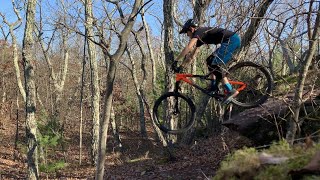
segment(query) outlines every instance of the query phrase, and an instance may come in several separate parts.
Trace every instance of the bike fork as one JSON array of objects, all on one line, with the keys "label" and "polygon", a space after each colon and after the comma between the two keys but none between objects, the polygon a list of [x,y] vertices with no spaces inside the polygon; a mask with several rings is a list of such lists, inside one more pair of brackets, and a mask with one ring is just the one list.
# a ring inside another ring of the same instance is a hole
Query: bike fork
[{"label": "bike fork", "polygon": [[[179,110],[179,106],[178,108],[179,102],[178,96],[175,96],[174,99],[174,113],[173,111],[174,115],[176,115],[180,113]],[[174,92],[177,93],[179,93],[180,87],[180,81],[177,81],[175,84]]]}]

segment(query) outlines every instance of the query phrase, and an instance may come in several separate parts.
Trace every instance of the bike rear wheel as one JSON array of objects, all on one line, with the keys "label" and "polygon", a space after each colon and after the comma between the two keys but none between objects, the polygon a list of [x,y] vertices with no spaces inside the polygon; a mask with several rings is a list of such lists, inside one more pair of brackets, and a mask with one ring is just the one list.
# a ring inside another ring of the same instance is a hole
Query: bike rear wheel
[{"label": "bike rear wheel", "polygon": [[[270,95],[272,91],[273,85],[273,80],[268,70],[262,66],[259,65],[252,62],[242,62],[237,64],[229,69],[228,80],[233,81],[242,82],[246,84],[246,88],[244,90],[240,91],[238,95],[231,101],[238,106],[249,108],[258,106],[262,104],[267,100]],[[235,89],[239,89],[239,85],[232,84]]]},{"label": "bike rear wheel", "polygon": [[176,134],[185,132],[190,129],[193,125],[195,120],[195,106],[191,99],[184,95],[180,93],[176,92],[168,92],[159,97],[155,102],[153,109],[153,118],[155,123],[163,132],[171,134]]}]

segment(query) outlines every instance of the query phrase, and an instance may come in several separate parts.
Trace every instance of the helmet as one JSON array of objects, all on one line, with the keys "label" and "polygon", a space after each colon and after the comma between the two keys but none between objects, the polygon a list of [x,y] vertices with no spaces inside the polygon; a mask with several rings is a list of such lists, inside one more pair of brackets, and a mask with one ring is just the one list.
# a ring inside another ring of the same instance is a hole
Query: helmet
[{"label": "helmet", "polygon": [[180,34],[185,33],[189,30],[190,27],[198,27],[198,22],[197,21],[193,19],[188,19],[190,20],[187,20],[183,26],[182,30],[179,32]]}]

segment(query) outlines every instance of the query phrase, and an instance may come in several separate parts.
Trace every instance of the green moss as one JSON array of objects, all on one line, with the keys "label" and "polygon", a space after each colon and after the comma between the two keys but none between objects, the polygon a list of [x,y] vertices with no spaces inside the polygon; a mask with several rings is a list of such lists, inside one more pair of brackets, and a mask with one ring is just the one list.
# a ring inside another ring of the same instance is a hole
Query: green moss
[{"label": "green moss", "polygon": [[282,141],[272,143],[272,144],[269,148],[265,150],[266,153],[275,154],[287,155],[292,149],[289,144],[284,140],[280,140]]},{"label": "green moss", "polygon": [[221,163],[221,167],[214,178],[215,179],[224,179],[226,178],[228,179],[237,178],[232,176],[232,174],[236,176],[241,176],[248,172],[255,171],[260,165],[258,157],[258,152],[253,148],[243,148],[245,149],[235,151],[233,154],[227,156],[226,160]]},{"label": "green moss", "polygon": [[[292,178],[287,174],[292,170],[300,169],[309,163],[311,159],[318,150],[320,150],[320,145],[318,144],[312,148],[306,149],[302,145],[297,145],[292,147],[284,140],[272,144],[268,149],[264,149],[259,151],[253,148],[245,148],[241,150],[238,150],[226,157],[226,159],[221,163],[221,167],[216,173],[215,179],[266,179],[266,180],[270,179],[286,180]],[[258,155],[263,152],[277,157],[286,157],[290,159],[278,165],[262,164],[261,165]],[[303,179],[312,179],[319,178],[319,176],[307,176]]]},{"label": "green moss", "polygon": [[287,173],[283,173],[287,171],[287,167],[283,166],[273,165],[268,165],[270,166],[266,166],[264,169],[260,170],[260,173],[256,176],[253,178],[257,180],[260,179],[264,179],[269,180],[267,179],[273,180],[271,179],[283,180],[290,179],[287,175]]}]

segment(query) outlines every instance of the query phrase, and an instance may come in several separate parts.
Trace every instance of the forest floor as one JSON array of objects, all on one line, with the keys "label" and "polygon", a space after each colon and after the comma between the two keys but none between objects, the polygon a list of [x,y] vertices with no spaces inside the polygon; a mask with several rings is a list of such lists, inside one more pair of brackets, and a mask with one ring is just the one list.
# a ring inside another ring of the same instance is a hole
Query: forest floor
[{"label": "forest floor", "polygon": [[[249,141],[235,133],[227,130],[223,135],[197,138],[194,144],[190,146],[181,146],[170,149],[174,158],[170,160],[168,154],[169,151],[152,137],[156,137],[151,129],[148,132],[149,138],[142,138],[138,132],[127,130],[120,133],[124,150],[120,152],[115,152],[112,148],[112,137],[108,139],[109,145],[105,167],[105,179],[207,179],[214,176],[216,170],[219,166],[220,162],[225,158],[227,154],[236,149],[249,145]],[[78,132],[73,132],[69,131],[65,139],[67,142],[64,148],[60,147],[55,147],[53,153],[48,153],[48,160],[64,160],[68,166],[53,173],[41,173],[40,179],[94,179],[95,168],[90,165],[88,146],[90,148],[90,138],[89,133],[84,134],[84,142],[82,156],[82,164],[79,166],[79,141]],[[4,119],[0,119],[0,180],[5,179],[26,179],[27,175],[26,148],[23,142],[25,130],[23,126],[19,127],[19,142],[15,149],[15,143],[16,126],[15,120]]]}]

